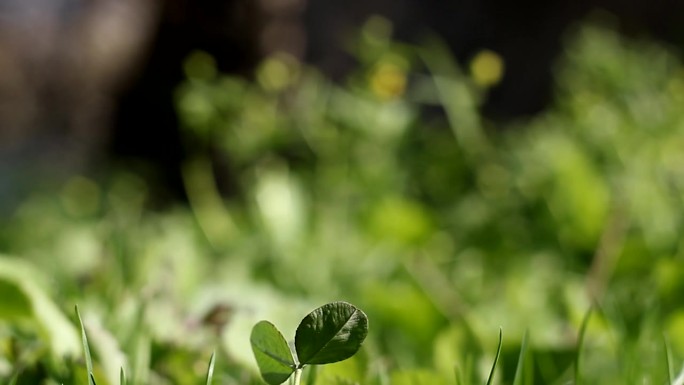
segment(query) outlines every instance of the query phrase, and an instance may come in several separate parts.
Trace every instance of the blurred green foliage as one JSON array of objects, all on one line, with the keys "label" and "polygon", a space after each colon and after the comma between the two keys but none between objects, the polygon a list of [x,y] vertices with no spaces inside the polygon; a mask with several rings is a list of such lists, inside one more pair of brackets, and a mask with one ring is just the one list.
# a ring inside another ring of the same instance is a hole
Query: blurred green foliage
[{"label": "blurred green foliage", "polygon": [[[0,259],[0,382],[19,374],[18,384],[87,384],[71,308],[78,303],[89,335],[98,383],[116,384],[123,366],[130,384],[195,384],[202,379],[212,350],[219,349],[213,381],[222,384],[260,384],[249,345],[249,330],[259,320],[268,318],[289,331],[316,304],[345,299],[366,309],[372,329],[362,351],[348,361],[324,367],[309,380],[316,384],[425,384],[484,383],[495,354],[498,326],[503,327],[503,348],[494,383],[513,383],[523,334],[530,331],[524,378],[555,385],[573,379],[579,327],[592,302],[595,306],[579,359],[585,384],[665,383],[676,368],[668,367],[663,339],[669,342],[675,367],[684,355],[684,250],[680,238],[684,206],[684,72],[676,55],[650,42],[625,40],[609,30],[584,26],[574,34],[557,69],[557,98],[548,110],[530,119],[503,126],[484,120],[477,109],[491,87],[505,72],[505,64],[490,50],[477,57],[465,74],[437,39],[417,48],[391,41],[391,25],[379,18],[370,19],[351,48],[360,66],[343,84],[333,83],[284,54],[264,60],[252,82],[218,73],[211,57],[198,51],[186,61],[187,81],[176,92],[188,158],[182,170],[190,204],[162,212],[149,211],[146,181],[123,170],[96,181],[76,176],[56,194],[35,194],[1,225],[0,250],[11,255]],[[220,193],[216,180],[231,180],[228,194]]]}]

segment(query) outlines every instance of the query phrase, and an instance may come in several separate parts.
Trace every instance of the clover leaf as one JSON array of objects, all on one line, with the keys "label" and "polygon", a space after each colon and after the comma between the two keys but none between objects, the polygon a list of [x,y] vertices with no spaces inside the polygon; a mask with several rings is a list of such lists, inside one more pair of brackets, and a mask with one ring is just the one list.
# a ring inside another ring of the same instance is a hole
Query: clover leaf
[{"label": "clover leaf", "polygon": [[360,348],[368,333],[368,319],[364,312],[347,302],[340,301],[324,305],[314,310],[303,319],[297,328],[294,342],[294,346],[298,362],[295,363],[294,354],[282,335],[274,325],[267,321],[261,321],[254,326],[251,335],[251,344],[262,378],[270,385],[278,385],[284,382],[294,373],[294,384],[299,385],[302,369],[307,365],[318,365],[332,363],[344,360],[354,355]]}]

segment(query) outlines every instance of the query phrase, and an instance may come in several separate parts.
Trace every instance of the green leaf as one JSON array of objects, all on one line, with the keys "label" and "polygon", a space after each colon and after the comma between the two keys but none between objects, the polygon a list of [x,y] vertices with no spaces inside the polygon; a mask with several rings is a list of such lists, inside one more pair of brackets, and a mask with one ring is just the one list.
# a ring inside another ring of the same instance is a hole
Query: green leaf
[{"label": "green leaf", "polygon": [[295,339],[295,345],[300,365],[313,364],[326,364],[345,360],[357,352],[368,333],[368,320],[366,315],[359,309],[348,303],[342,301],[327,304],[314,310],[305,317],[297,328]]},{"label": "green leaf", "polygon": [[286,341],[282,335],[274,325],[267,321],[261,321],[253,327],[250,339],[253,352],[263,379],[270,385],[278,385],[287,380],[294,371],[296,366],[292,354]]},{"label": "green leaf", "polygon": [[0,254],[0,296],[2,304],[0,306],[0,321],[7,321],[11,323],[28,321],[31,326],[49,345],[52,354],[56,357],[75,357],[81,354],[79,340],[77,332],[73,325],[50,297],[45,284],[48,280],[35,266],[24,260],[8,257]]}]

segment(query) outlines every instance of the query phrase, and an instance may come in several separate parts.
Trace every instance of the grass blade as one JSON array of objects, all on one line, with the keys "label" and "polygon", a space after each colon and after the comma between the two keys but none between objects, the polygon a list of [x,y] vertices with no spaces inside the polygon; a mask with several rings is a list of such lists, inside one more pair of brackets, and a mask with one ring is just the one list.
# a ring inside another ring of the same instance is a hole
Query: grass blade
[{"label": "grass blade", "polygon": [[207,372],[206,381],[206,385],[211,385],[213,377],[214,368],[215,364],[215,352],[213,352],[211,356]]},{"label": "grass blade", "polygon": [[80,326],[81,330],[81,334],[84,351],[87,371],[88,375],[88,381],[89,385],[96,385],[93,374],[93,368],[92,359],[87,338],[86,331],[81,317],[77,306],[76,305],[75,310]]},{"label": "grass blade", "polygon": [[494,375],[495,371],[501,351],[502,345],[502,329],[500,326],[499,335],[499,339],[497,351],[491,370],[488,379],[486,383],[486,385],[491,385]]},{"label": "grass blade", "polygon": [[575,361],[575,385],[581,385],[581,353],[583,349],[585,341],[585,337],[588,326],[589,321],[593,312],[593,307],[590,307],[583,319],[580,327],[576,352]]},{"label": "grass blade", "polygon": [[19,375],[18,373],[14,375],[11,379],[8,385],[16,385],[17,382],[19,377]]},{"label": "grass blade", "polygon": [[127,385],[124,371],[122,366],[120,373],[120,385]]},{"label": "grass blade", "polygon": [[514,378],[513,385],[523,385],[523,374],[525,363],[526,354],[528,342],[528,330],[524,334],[522,342],[515,374]]},{"label": "grass blade", "polygon": [[671,348],[668,341],[667,337],[663,334],[662,339],[663,337],[663,343],[665,356],[665,360],[667,372],[668,384],[674,384],[674,372],[672,366],[672,355]]}]

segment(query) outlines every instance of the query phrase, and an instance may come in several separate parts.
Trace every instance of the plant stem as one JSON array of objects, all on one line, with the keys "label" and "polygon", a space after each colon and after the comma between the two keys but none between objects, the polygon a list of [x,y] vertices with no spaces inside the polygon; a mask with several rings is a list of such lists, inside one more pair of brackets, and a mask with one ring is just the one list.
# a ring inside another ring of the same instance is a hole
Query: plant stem
[{"label": "plant stem", "polygon": [[302,372],[302,368],[297,368],[294,373],[294,385],[300,385],[301,378]]}]

